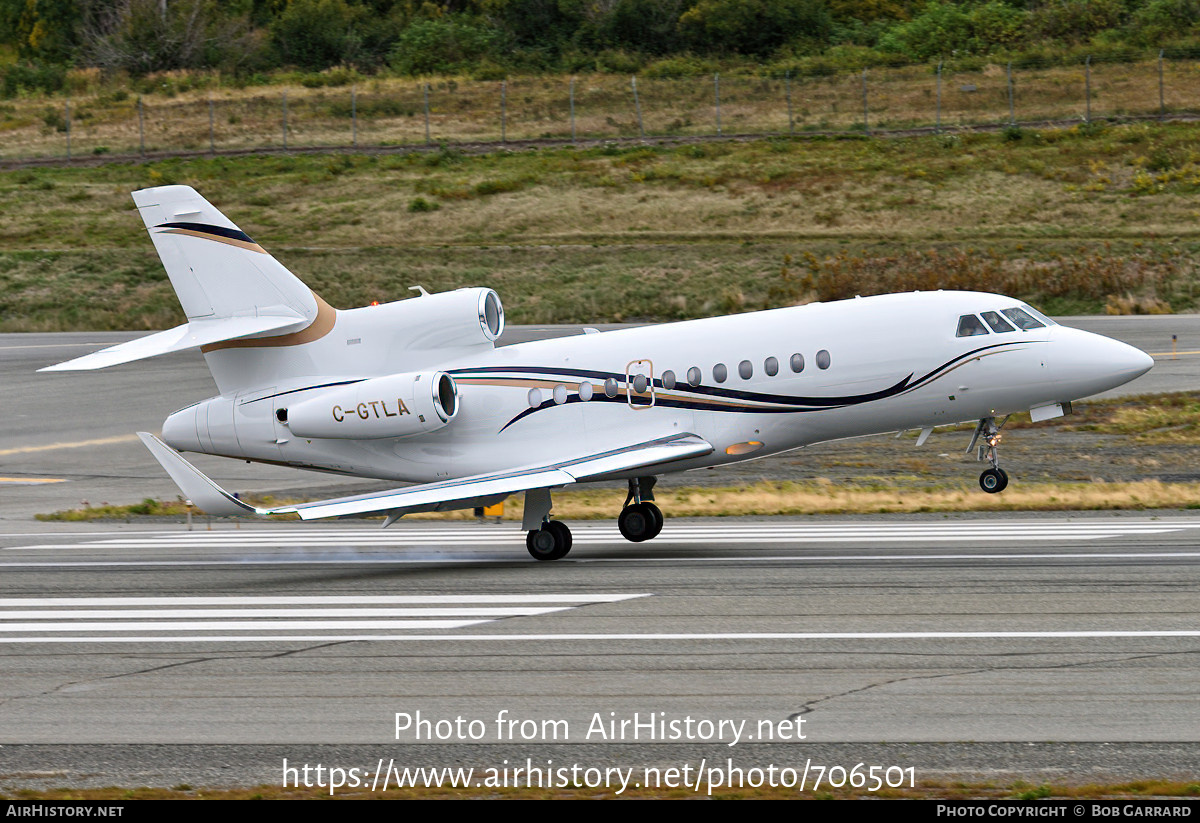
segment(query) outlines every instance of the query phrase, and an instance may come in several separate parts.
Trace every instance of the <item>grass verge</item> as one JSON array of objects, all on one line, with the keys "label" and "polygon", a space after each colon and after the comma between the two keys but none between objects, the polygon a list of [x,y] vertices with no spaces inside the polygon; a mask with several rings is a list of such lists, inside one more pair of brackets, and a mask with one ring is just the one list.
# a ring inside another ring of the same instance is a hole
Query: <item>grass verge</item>
[{"label": "grass verge", "polygon": [[[895,513],[1187,509],[1200,508],[1200,485],[1149,480],[1135,482],[1025,483],[994,496],[967,485],[941,489],[899,490],[886,478],[878,478],[877,482],[849,485],[821,479],[810,481],[764,481],[737,487],[699,487],[656,490],[656,503],[673,517],[774,516],[782,515]],[[165,502],[148,499],[135,505],[104,505],[35,515],[41,521],[80,521],[126,519],[142,516],[185,517],[189,508],[181,501]],[[616,490],[568,490],[554,495],[554,516],[568,520],[608,520],[619,507],[622,494]],[[471,519],[473,515],[468,511],[408,515],[409,519],[458,520]],[[523,509],[522,497],[516,494],[505,505],[504,520],[520,521]],[[300,501],[245,497],[252,505],[284,505]]]}]

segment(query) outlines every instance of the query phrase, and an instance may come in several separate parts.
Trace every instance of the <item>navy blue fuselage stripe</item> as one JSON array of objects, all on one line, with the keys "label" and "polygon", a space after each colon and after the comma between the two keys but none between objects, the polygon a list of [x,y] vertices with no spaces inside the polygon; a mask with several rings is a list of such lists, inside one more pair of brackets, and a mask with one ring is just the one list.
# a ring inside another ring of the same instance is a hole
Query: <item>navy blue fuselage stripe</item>
[{"label": "navy blue fuselage stripe", "polygon": [[[988,350],[1007,347],[1017,340],[977,348],[953,358],[913,382],[912,373],[889,388],[866,394],[831,398],[808,398],[719,390],[704,393],[728,395],[742,399],[751,399],[790,404],[786,407],[749,407],[733,408],[697,400],[667,397],[656,395],[654,405],[698,411],[712,411],[749,414],[801,413],[833,410],[889,398],[910,391],[930,382],[956,364],[961,363]],[[584,374],[584,370],[567,369],[551,370],[534,367],[489,367],[478,369],[463,369],[452,372],[464,376],[478,372],[499,372],[508,371],[521,373],[560,374]],[[534,413],[559,405],[551,399],[522,411],[501,428],[501,432],[520,420]],[[619,395],[611,398],[604,395],[595,395],[593,401],[628,403],[627,398]],[[701,393],[706,387],[689,387],[681,391]],[[576,394],[568,397],[567,403],[584,402]],[[605,372],[589,372],[593,375],[606,376]],[[655,386],[661,386],[660,381],[655,380]]]},{"label": "navy blue fuselage stripe", "polygon": [[[1017,341],[1013,340],[981,347],[961,354],[914,380],[912,373],[887,388],[865,394],[835,397],[812,397],[761,393],[708,386],[690,386],[677,383],[673,391],[710,396],[716,398],[783,404],[795,406],[840,407],[886,398],[923,385],[954,365],[992,349],[1002,348],[1013,344],[1044,341]],[[557,376],[585,377],[601,381],[611,378],[624,382],[626,376],[621,373],[569,368],[550,368],[534,366],[513,366],[509,367],[488,367],[453,369],[447,372],[456,377],[467,378],[506,373],[538,376],[551,381]],[[664,389],[660,379],[654,379],[653,386]],[[739,409],[723,409],[734,411]]]},{"label": "navy blue fuselage stripe", "polygon": [[156,228],[174,228],[205,233],[249,243],[255,243],[252,239],[242,231],[214,225],[191,222],[168,222],[156,226]]}]

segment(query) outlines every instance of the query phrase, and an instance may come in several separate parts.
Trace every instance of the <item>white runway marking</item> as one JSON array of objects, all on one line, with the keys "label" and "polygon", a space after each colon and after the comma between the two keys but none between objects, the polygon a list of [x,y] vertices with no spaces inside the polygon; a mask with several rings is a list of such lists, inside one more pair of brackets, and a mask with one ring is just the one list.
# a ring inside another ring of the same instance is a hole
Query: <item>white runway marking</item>
[{"label": "white runway marking", "polygon": [[1111,639],[1200,638],[1200,630],[1164,630],[1160,631],[1042,631],[942,632],[767,632],[672,633],[518,634],[420,634],[390,635],[370,634],[336,635],[327,634],[242,636],[232,635],[185,635],[166,637],[161,635],[94,637],[81,636],[0,638],[0,644],[60,642],[67,643],[175,642],[219,642],[338,641],[385,641],[488,642],[513,641],[543,644],[549,641],[707,641],[792,640],[797,641],[852,640],[948,640],[1011,639],[1045,640],[1064,639]]},{"label": "white runway marking", "polygon": [[[452,630],[509,617],[536,616],[598,603],[612,603],[650,595],[644,594],[609,594],[585,595],[544,594],[536,595],[285,596],[10,598],[0,599],[0,643],[57,642],[177,641],[196,638],[195,632],[221,632],[220,639],[235,641],[250,639],[245,635],[227,633],[255,631],[276,640],[301,639],[339,640],[359,636],[345,633],[366,630],[386,630],[392,632]],[[376,638],[398,638],[404,634],[373,635]],[[505,606],[480,606],[479,603],[512,604]],[[91,637],[78,637],[79,633],[98,633]],[[9,633],[27,636],[4,636]]]},{"label": "white runway marking", "polygon": [[[1200,523],[1178,522],[1081,520],[1077,521],[976,521],[945,523],[889,524],[873,523],[738,523],[734,528],[721,524],[671,523],[650,546],[733,544],[758,546],[791,544],[810,545],[862,542],[903,544],[971,541],[1041,542],[1045,541],[1096,540],[1124,536],[1166,534],[1200,527]],[[91,547],[109,549],[191,549],[201,552],[213,550],[278,550],[360,548],[446,548],[468,544],[509,549],[523,545],[526,535],[513,524],[495,527],[469,525],[445,528],[421,527],[384,529],[310,529],[297,524],[295,528],[152,533],[125,537],[23,545],[8,550],[47,551]],[[572,524],[575,545],[627,545],[612,524]]]}]

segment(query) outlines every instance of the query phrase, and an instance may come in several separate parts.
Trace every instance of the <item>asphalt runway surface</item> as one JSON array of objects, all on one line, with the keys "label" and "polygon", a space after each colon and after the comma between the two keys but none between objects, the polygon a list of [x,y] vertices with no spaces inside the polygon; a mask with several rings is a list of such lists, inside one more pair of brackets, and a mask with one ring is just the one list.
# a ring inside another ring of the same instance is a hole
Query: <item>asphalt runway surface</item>
[{"label": "asphalt runway surface", "polygon": [[[587,767],[739,765],[912,767],[917,779],[1084,781],[1156,776],[1193,780],[1200,771],[1200,517],[1186,512],[672,520],[652,544],[628,544],[610,523],[573,523],[577,544],[567,560],[543,565],[528,559],[519,529],[507,525],[406,523],[383,532],[374,523],[264,524],[71,524],[35,522],[30,515],[78,503],[174,494],[170,483],[131,437],[136,428],[156,429],[167,412],[212,392],[199,357],[175,356],[99,373],[32,375],[33,369],[129,337],[108,335],[0,335],[3,430],[0,454],[0,786],[278,784],[284,762],[373,770],[390,761],[418,767],[582,764]],[[1156,368],[1129,392],[1200,389],[1200,318],[1094,318],[1109,333],[1156,353]],[[297,472],[215,460],[220,479],[295,488]]]}]

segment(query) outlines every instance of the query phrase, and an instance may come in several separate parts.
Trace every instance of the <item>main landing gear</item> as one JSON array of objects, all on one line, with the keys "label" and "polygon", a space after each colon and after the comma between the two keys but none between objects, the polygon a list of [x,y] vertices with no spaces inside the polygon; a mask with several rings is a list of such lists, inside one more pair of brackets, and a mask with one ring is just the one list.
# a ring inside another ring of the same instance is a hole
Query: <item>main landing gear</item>
[{"label": "main landing gear", "polygon": [[657,478],[651,477],[635,478],[629,479],[629,491],[618,520],[618,527],[623,537],[632,542],[643,542],[654,538],[660,533],[664,523],[664,517],[661,511],[653,502],[653,489]]},{"label": "main landing gear", "polygon": [[1006,416],[998,427],[994,417],[986,417],[979,421],[967,450],[968,454],[978,446],[977,460],[987,460],[992,466],[981,473],[979,483],[982,490],[988,493],[999,493],[1007,487],[1009,480],[1007,473],[999,467],[998,445],[1001,438],[1000,429],[1008,421]]},{"label": "main landing gear", "polygon": [[572,536],[568,527],[560,521],[550,520],[543,523],[540,529],[527,532],[527,549],[532,557],[541,561],[548,561],[560,559],[568,554],[572,546]]},{"label": "main landing gear", "polygon": [[[572,536],[568,527],[560,521],[550,519],[551,501],[549,489],[537,489],[526,492],[523,525],[527,532],[527,550],[533,558],[540,561],[558,560],[566,556],[572,548]],[[661,511],[652,501],[656,478],[651,476],[629,479],[629,491],[618,520],[618,526],[623,537],[632,542],[643,542],[658,536],[664,524],[664,517]]]}]

